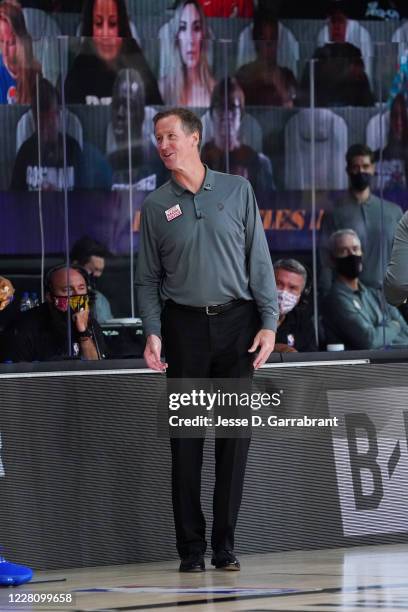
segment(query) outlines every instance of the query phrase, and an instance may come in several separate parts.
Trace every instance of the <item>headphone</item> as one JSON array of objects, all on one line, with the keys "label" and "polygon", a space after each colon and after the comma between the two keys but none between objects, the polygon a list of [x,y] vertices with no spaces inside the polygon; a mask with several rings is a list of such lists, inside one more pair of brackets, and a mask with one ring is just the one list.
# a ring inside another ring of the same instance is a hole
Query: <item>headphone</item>
[{"label": "headphone", "polygon": [[[81,266],[76,264],[70,264],[68,269],[73,269],[79,272],[85,280],[87,289],[87,293],[89,296],[91,306],[95,302],[96,295],[91,283],[90,276],[87,270]],[[64,269],[66,270],[68,267],[66,263],[62,263],[53,267],[47,271],[44,282],[44,293],[52,293],[52,286],[51,279],[53,274],[59,270]]]},{"label": "headphone", "polygon": [[301,299],[306,298],[309,296],[312,291],[312,276],[310,271],[308,267],[303,264],[302,264],[306,272],[306,279],[305,286],[303,290],[301,295]]},{"label": "headphone", "polygon": [[[307,298],[310,294],[312,290],[312,276],[310,271],[308,267],[304,264],[297,260],[296,261],[303,269],[306,276],[305,284],[303,289],[300,295],[298,304],[307,304],[308,302]],[[273,264],[275,269],[280,269],[288,271],[296,274],[300,274],[300,272],[295,270],[296,269],[291,269],[290,258],[281,258]]]}]

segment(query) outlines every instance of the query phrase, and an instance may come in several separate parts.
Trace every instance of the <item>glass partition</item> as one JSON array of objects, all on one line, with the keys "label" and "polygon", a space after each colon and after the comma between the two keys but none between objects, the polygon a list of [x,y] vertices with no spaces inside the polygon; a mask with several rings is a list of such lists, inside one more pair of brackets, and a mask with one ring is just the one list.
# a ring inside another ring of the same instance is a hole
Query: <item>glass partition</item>
[{"label": "glass partition", "polygon": [[[406,187],[404,183],[405,169],[401,147],[391,135],[389,118],[393,76],[390,67],[396,65],[397,45],[381,43],[372,48],[373,55],[368,54],[368,45],[354,43],[328,43],[315,50],[304,79],[306,96],[309,87],[310,111],[314,118],[314,145],[311,152],[315,162],[317,180],[314,198],[323,197],[326,211],[323,217],[319,238],[318,265],[317,269],[319,297],[317,301],[324,340],[329,349],[374,349],[406,346],[408,328],[401,313],[386,303],[383,290],[383,282],[396,228],[402,213],[401,207]],[[323,185],[328,190],[318,194]]]},{"label": "glass partition", "polygon": [[[248,165],[246,176],[254,187],[275,269],[275,274],[281,301],[281,309],[277,337],[276,352],[318,350],[318,325],[314,325],[313,306],[313,244],[320,221],[321,212],[313,200],[313,178],[310,165],[310,148],[312,140],[308,110],[298,108],[299,84],[302,67],[299,60],[299,44],[289,27],[281,23],[268,22],[258,29],[259,38],[254,41],[254,28],[247,24],[241,30],[238,37],[238,47],[229,42],[230,52],[233,58],[230,86],[241,94],[245,110],[241,122],[242,140],[240,149],[236,149],[237,167],[239,167],[239,155],[258,160],[252,164],[255,176],[251,176]],[[299,132],[301,123],[308,133]],[[230,167],[229,172],[242,173]]]},{"label": "glass partition", "polygon": [[[405,134],[408,125],[406,105],[406,44],[403,31],[396,36],[391,25],[358,22],[351,41],[333,42],[327,22],[295,19],[255,26],[250,19],[207,18],[194,35],[188,30],[190,16],[164,7],[140,10],[131,2],[128,36],[98,36],[77,12],[45,14],[25,9],[27,50],[20,78],[6,40],[0,41],[2,56],[0,123],[4,140],[0,161],[2,244],[0,274],[10,278],[16,289],[14,301],[0,316],[0,326],[5,327],[28,294],[32,304],[50,299],[44,286],[45,271],[53,265],[79,263],[90,269],[94,316],[106,342],[106,355],[130,357],[141,353],[143,342],[134,282],[139,240],[140,212],[145,197],[169,178],[155,147],[153,118],[157,111],[175,105],[188,106],[201,117],[203,125],[202,160],[215,170],[242,175],[250,181],[257,199],[272,258],[277,267],[280,290],[296,296],[280,318],[278,351],[296,350],[385,347],[405,344],[404,321],[386,305],[381,285],[395,228],[407,198]],[[353,234],[330,239],[334,231],[354,230],[362,250],[360,281],[369,291],[349,287],[350,308],[368,313],[375,324],[360,341],[346,320],[346,333],[339,329],[335,297],[328,296],[347,266],[359,267],[358,253],[343,249],[347,262],[339,262],[333,244],[339,240],[353,240]],[[65,348],[59,356],[75,357],[75,328],[68,308]],[[82,252],[88,248],[98,251],[90,263]],[[288,278],[300,280],[300,288],[289,288]],[[351,146],[358,163],[345,157]]]}]

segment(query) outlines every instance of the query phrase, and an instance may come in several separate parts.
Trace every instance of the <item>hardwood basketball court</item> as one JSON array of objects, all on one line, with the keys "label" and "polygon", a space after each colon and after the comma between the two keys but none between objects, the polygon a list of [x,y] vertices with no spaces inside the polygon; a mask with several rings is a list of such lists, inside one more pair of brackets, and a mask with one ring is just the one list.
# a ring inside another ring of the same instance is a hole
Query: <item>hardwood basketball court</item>
[{"label": "hardwood basketball court", "polygon": [[[8,610],[62,610],[104,611],[173,610],[179,607],[186,611],[243,611],[252,612],[265,610],[307,612],[378,610],[408,610],[408,545],[383,545],[350,548],[286,552],[273,554],[240,556],[242,572],[228,572],[211,569],[210,560],[206,558],[207,572],[198,574],[179,574],[177,560],[165,562],[41,572],[35,574],[33,582],[17,588],[0,590],[0,608],[2,612]],[[16,595],[41,593],[72,594],[73,604],[32,604],[17,602]]]}]

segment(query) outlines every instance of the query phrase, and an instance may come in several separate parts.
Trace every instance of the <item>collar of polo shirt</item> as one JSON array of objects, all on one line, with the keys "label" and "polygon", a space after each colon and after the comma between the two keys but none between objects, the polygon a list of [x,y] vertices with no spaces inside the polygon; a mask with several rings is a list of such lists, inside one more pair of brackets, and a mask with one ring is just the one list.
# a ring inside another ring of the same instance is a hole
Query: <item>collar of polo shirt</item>
[{"label": "collar of polo shirt", "polygon": [[[206,170],[202,189],[210,191],[213,190],[215,183],[215,175],[213,171],[205,164],[203,164]],[[185,187],[181,185],[172,176],[170,181],[173,192],[178,196],[182,195],[186,191],[187,191]]]}]

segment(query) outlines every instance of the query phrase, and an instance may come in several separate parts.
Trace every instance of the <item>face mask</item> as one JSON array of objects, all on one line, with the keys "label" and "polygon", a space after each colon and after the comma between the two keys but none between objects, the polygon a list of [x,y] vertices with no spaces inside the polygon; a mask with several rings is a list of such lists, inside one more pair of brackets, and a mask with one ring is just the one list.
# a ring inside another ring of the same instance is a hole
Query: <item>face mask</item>
[{"label": "face mask", "polygon": [[278,289],[277,291],[278,299],[279,311],[281,315],[289,313],[297,304],[299,300],[299,296],[293,294],[287,291]]},{"label": "face mask", "polygon": [[359,277],[361,273],[363,268],[361,255],[353,255],[353,254],[346,257],[340,258],[335,258],[336,270],[339,274],[349,279],[354,279]]},{"label": "face mask", "polygon": [[68,296],[53,296],[53,303],[56,309],[62,312],[67,312],[69,303],[70,308],[74,313],[89,309],[89,297],[87,293],[82,295],[71,295],[68,299]]},{"label": "face mask", "polygon": [[366,188],[371,186],[372,175],[364,172],[360,172],[356,174],[349,174],[351,187],[356,191],[361,192],[365,190]]}]

